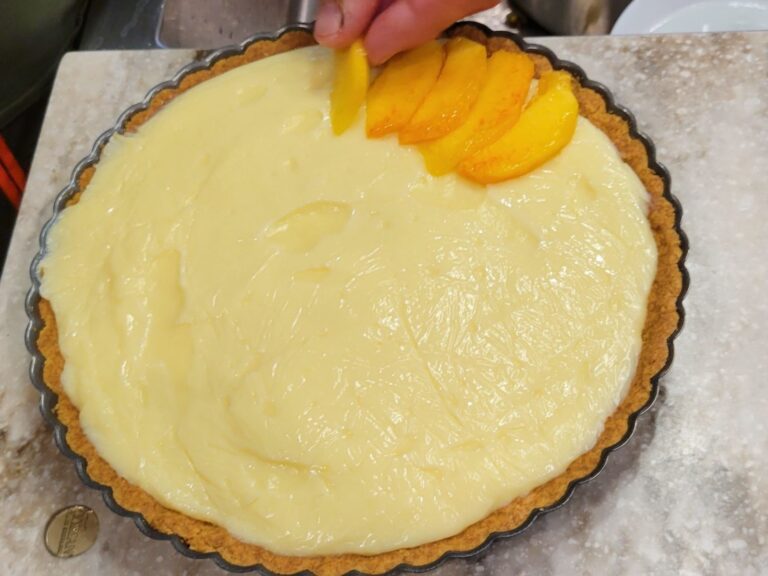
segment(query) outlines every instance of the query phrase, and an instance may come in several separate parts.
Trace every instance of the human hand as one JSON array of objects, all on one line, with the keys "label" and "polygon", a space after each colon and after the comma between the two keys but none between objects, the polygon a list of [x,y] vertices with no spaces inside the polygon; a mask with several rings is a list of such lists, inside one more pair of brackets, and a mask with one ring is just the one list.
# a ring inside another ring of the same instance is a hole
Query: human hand
[{"label": "human hand", "polygon": [[345,48],[358,38],[362,36],[370,62],[375,65],[382,63],[398,52],[412,48],[434,38],[455,21],[471,14],[494,6],[500,0],[322,0],[315,26],[315,38],[320,44],[333,48]]}]

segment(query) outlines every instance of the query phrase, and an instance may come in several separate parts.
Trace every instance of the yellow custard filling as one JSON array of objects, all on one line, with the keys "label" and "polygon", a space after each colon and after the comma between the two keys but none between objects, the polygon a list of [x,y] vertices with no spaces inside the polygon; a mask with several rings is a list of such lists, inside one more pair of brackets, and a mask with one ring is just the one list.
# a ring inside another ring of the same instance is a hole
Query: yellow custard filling
[{"label": "yellow custard filling", "polygon": [[327,116],[333,58],[321,48],[304,48],[237,68],[184,92],[134,134],[112,138],[81,201],[64,211],[50,233],[41,292],[54,309],[65,366],[63,382],[91,442],[116,471],[169,507],[225,527],[238,538],[289,555],[381,552],[449,537],[565,470],[568,464],[591,447],[628,388],[637,364],[648,295],[656,268],[656,249],[647,217],[647,192],[604,134],[581,117],[572,141],[557,157],[527,176],[483,188],[454,175],[429,177],[417,149],[400,146],[395,137],[372,141],[365,137],[362,118],[340,137],[333,136]]}]

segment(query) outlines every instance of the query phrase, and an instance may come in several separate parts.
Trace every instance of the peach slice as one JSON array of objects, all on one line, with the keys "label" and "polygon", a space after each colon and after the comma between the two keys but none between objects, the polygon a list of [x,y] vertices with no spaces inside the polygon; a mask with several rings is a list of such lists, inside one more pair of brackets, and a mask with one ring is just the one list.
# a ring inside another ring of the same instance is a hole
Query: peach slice
[{"label": "peach slice", "polygon": [[511,127],[500,139],[470,156],[459,164],[458,169],[459,173],[474,181],[485,184],[498,182],[524,175],[557,155],[570,141],[575,131],[579,109],[578,102],[573,92],[570,75],[565,72],[549,72],[542,75],[536,95],[522,113],[518,122]]},{"label": "peach slice", "polygon": [[534,71],[533,61],[524,53],[513,53],[501,50],[494,53],[488,61],[486,78],[475,105],[462,125],[440,139],[422,144],[420,148],[428,171],[435,176],[444,175],[454,170],[461,160],[499,139],[519,118],[529,90]]},{"label": "peach slice", "polygon": [[572,91],[572,81],[571,77],[567,72],[561,71],[552,71],[550,72],[545,72],[538,81],[536,88],[536,93],[528,104],[528,108],[537,100],[548,93],[550,91],[556,89],[563,89]]},{"label": "peach slice", "polygon": [[399,138],[401,144],[413,144],[441,137],[455,129],[465,121],[480,93],[486,75],[487,57],[485,46],[465,38],[457,37],[448,41],[446,45],[446,59],[441,72],[434,86],[407,125],[400,131]]},{"label": "peach slice", "polygon": [[436,82],[442,68],[445,54],[442,45],[434,40],[395,57],[385,66],[368,91],[366,128],[368,137],[379,137],[401,130],[410,120]]},{"label": "peach slice", "polygon": [[335,57],[335,74],[331,96],[330,118],[333,131],[336,135],[340,135],[352,125],[357,117],[359,110],[365,100],[369,82],[369,68],[366,51],[361,40],[356,40],[348,49],[337,51]]}]

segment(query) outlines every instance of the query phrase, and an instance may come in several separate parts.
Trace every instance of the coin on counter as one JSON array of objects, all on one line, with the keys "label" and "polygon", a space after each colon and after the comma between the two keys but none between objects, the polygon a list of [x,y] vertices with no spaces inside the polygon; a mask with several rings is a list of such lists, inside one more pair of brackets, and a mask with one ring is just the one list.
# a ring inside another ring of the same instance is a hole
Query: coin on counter
[{"label": "coin on counter", "polygon": [[97,515],[91,508],[80,505],[73,505],[57,511],[49,520],[45,529],[44,540],[47,550],[54,556],[61,558],[67,558],[79,555],[91,548],[97,537],[99,529],[99,523]]}]

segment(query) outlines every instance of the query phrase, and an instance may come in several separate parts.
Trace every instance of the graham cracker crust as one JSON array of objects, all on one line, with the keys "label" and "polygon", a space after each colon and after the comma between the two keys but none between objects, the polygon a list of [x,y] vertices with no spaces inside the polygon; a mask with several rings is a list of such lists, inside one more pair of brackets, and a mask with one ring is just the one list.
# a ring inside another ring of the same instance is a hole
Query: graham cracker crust
[{"label": "graham cracker crust", "polygon": [[[276,554],[258,546],[241,542],[222,528],[164,507],[140,488],[121,478],[97,452],[80,427],[78,410],[64,393],[61,378],[64,361],[59,350],[56,320],[48,300],[39,299],[38,312],[44,324],[35,343],[44,360],[42,381],[59,397],[54,409],[55,416],[66,428],[66,441],[71,450],[87,462],[87,474],[94,481],[111,489],[114,500],[124,509],[141,514],[149,525],[160,533],[178,536],[193,552],[205,554],[215,552],[235,569],[262,567],[277,574],[290,574],[306,571],[322,576],[337,576],[353,570],[370,574],[381,574],[404,564],[417,567],[433,564],[450,552],[468,552],[482,547],[492,534],[513,532],[526,526],[537,511],[560,503],[570,492],[573,483],[591,475],[601,468],[605,458],[604,450],[624,442],[638,414],[655,396],[657,377],[667,366],[670,355],[669,342],[681,323],[678,301],[684,290],[685,278],[682,266],[685,242],[678,230],[678,213],[665,189],[665,177],[652,166],[645,144],[637,137],[629,121],[614,111],[603,95],[579,74],[570,70],[582,113],[612,140],[624,160],[636,173],[651,196],[649,219],[658,251],[658,268],[649,299],[638,368],[626,398],[608,420],[595,447],[574,461],[563,474],[508,504],[454,536],[415,547],[369,556],[347,554],[331,556],[288,557]],[[314,40],[307,30],[288,31],[276,40],[259,40],[250,45],[243,54],[222,58],[209,68],[190,73],[174,88],[163,89],[152,98],[147,109],[134,114],[125,124],[126,132],[134,131],[174,97],[199,83],[233,68],[278,53],[313,44]],[[520,51],[520,47],[509,37],[490,35],[487,29],[470,25],[461,25],[450,30],[448,35],[462,35],[487,45],[489,52],[499,50]],[[536,76],[552,68],[552,63],[544,53],[531,53],[536,65]],[[84,191],[96,168],[91,166],[80,174],[78,190]],[[81,192],[77,192],[67,204],[76,203]]]}]

